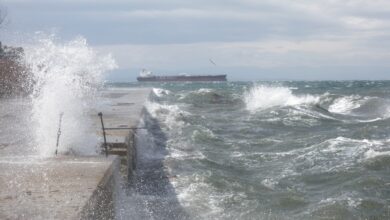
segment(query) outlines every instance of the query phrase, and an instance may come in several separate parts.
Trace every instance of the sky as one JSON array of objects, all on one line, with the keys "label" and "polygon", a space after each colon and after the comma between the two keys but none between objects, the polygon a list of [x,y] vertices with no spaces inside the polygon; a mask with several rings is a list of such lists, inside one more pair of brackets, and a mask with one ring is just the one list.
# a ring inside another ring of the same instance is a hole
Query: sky
[{"label": "sky", "polygon": [[[14,44],[37,31],[54,32],[64,41],[71,40],[81,35],[86,38],[90,46],[102,53],[111,53],[120,67],[106,78],[111,81],[134,81],[140,70],[145,68],[161,75],[171,75],[180,73],[199,74],[228,74],[228,80],[347,80],[366,79],[371,80],[390,79],[390,0],[200,0],[194,1],[178,0],[15,0],[0,0],[1,8],[7,11],[7,23],[0,32],[0,37],[5,43]],[[217,65],[210,63],[211,58]]]}]

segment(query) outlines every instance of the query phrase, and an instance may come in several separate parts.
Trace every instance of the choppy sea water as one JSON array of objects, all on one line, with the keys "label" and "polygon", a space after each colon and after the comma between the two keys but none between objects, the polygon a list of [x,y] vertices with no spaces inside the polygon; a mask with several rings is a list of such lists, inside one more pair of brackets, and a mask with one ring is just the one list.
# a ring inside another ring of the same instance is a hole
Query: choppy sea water
[{"label": "choppy sea water", "polygon": [[390,81],[346,81],[344,82],[256,82],[199,83],[125,84],[113,84],[112,87],[136,87],[143,86],[154,87],[152,97],[147,106],[150,116],[156,120],[159,125],[159,133],[154,134],[153,139],[156,144],[163,145],[164,154],[154,156],[160,157],[178,202],[184,211],[193,219],[390,219]]}]

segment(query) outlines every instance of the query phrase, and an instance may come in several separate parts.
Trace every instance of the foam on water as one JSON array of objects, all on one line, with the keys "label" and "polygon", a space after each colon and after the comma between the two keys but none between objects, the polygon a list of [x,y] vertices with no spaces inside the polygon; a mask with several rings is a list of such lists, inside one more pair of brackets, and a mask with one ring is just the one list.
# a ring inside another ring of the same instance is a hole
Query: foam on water
[{"label": "foam on water", "polygon": [[337,98],[329,105],[328,110],[330,112],[354,117],[354,121],[365,123],[373,122],[377,121],[384,120],[390,117],[390,102],[387,98],[383,98],[372,96],[348,95],[350,96],[342,96]]},{"label": "foam on water", "polygon": [[96,100],[97,90],[103,83],[103,73],[116,67],[115,61],[110,55],[102,56],[96,53],[93,49],[89,47],[85,39],[81,37],[66,43],[59,43],[50,38],[39,39],[37,44],[26,48],[24,60],[32,75],[33,92],[32,96],[33,104],[33,112],[32,117],[34,124],[35,137],[38,144],[37,149],[38,153],[42,156],[50,156],[54,154],[55,150],[58,127],[60,114],[63,114],[59,152],[64,153],[71,151],[75,153],[89,154],[94,153],[98,139],[91,131],[91,126],[92,122],[88,114],[91,109],[94,105]]},{"label": "foam on water", "polygon": [[168,129],[174,129],[180,132],[182,127],[186,124],[183,120],[179,120],[184,116],[189,115],[189,113],[180,109],[178,105],[174,105],[160,104],[153,102],[147,102],[145,105],[148,110],[148,112],[152,114],[153,117],[157,118],[159,117],[164,119],[164,123],[166,124]]},{"label": "foam on water", "polygon": [[253,87],[248,91],[244,95],[244,101],[246,105],[247,110],[251,111],[255,111],[259,109],[265,109],[277,106],[291,106],[305,104],[316,103],[319,101],[319,97],[314,96],[310,95],[297,96],[292,93],[291,89],[285,87],[271,86],[259,85]]},{"label": "foam on water", "polygon": [[195,93],[202,94],[206,94],[214,91],[211,89],[204,88],[200,88],[200,89],[195,92]]},{"label": "foam on water", "polygon": [[276,181],[271,178],[266,178],[268,179],[263,179],[265,180],[261,181],[261,184],[268,188],[269,189],[274,190],[275,186],[277,183]]},{"label": "foam on water", "polygon": [[390,151],[376,151],[372,149],[370,149],[365,153],[365,157],[368,159],[370,159],[382,156],[390,156]]},{"label": "foam on water", "polygon": [[158,97],[162,97],[170,94],[170,91],[168,90],[163,89],[159,88],[153,88],[153,94]]},{"label": "foam on water", "polygon": [[350,113],[352,110],[360,107],[362,103],[361,97],[359,96],[354,95],[352,96],[348,96],[337,98],[332,105],[330,105],[328,110],[331,112],[335,113],[346,114]]}]

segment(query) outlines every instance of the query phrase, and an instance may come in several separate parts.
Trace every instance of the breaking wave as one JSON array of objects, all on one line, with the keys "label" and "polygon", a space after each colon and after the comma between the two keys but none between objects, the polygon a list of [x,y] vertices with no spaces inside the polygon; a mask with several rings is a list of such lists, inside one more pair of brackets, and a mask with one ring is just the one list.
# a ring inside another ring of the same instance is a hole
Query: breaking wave
[{"label": "breaking wave", "polygon": [[390,101],[386,99],[377,97],[367,97],[369,96],[364,97],[356,95],[349,96],[343,96],[336,99],[333,102],[329,107],[329,112],[363,118],[358,121],[365,122],[372,122],[384,119],[390,117]]},{"label": "breaking wave", "polygon": [[301,95],[301,96],[293,94],[291,89],[284,87],[270,86],[260,85],[252,88],[244,94],[244,101],[246,105],[247,110],[251,111],[255,111],[260,109],[264,109],[271,108],[277,106],[291,106],[305,104],[313,104],[319,102],[319,97],[310,95]]},{"label": "breaking wave", "polygon": [[79,37],[67,43],[58,43],[51,37],[38,40],[37,44],[26,48],[24,60],[32,76],[33,91],[32,95],[33,107],[33,111],[32,118],[34,122],[35,139],[38,144],[36,151],[42,156],[49,156],[54,155],[56,148],[57,133],[60,121],[60,115],[62,115],[60,148],[58,149],[60,153],[66,153],[71,151],[74,153],[89,154],[94,153],[98,139],[91,131],[92,122],[88,114],[95,104],[98,89],[103,83],[103,76],[106,71],[116,68],[116,63],[110,55],[102,56],[88,46],[86,39]]},{"label": "breaking wave", "polygon": [[330,107],[329,105],[329,111],[334,113],[347,114],[351,112],[353,110],[360,107],[361,106],[363,101],[360,96],[354,95],[353,96],[349,96],[341,97],[336,99]]},{"label": "breaking wave", "polygon": [[159,88],[153,88],[153,90],[152,90],[154,95],[158,97],[162,97],[170,94],[171,92],[168,90],[163,89]]},{"label": "breaking wave", "polygon": [[186,124],[183,118],[190,114],[189,113],[180,109],[178,105],[174,105],[160,104],[156,102],[147,102],[145,106],[150,114],[155,118],[160,118],[166,127],[166,128],[172,130],[176,130],[178,133]]}]

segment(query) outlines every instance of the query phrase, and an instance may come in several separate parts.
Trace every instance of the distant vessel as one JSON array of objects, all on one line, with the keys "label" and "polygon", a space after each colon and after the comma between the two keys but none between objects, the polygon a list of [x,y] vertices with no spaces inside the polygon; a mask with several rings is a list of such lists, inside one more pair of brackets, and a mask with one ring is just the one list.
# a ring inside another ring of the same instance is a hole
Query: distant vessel
[{"label": "distant vessel", "polygon": [[147,71],[145,69],[141,71],[140,76],[136,79],[140,82],[175,82],[182,81],[180,82],[187,81],[227,81],[226,76],[228,76],[224,74],[220,75],[186,75],[166,76],[155,76],[151,71]]}]

